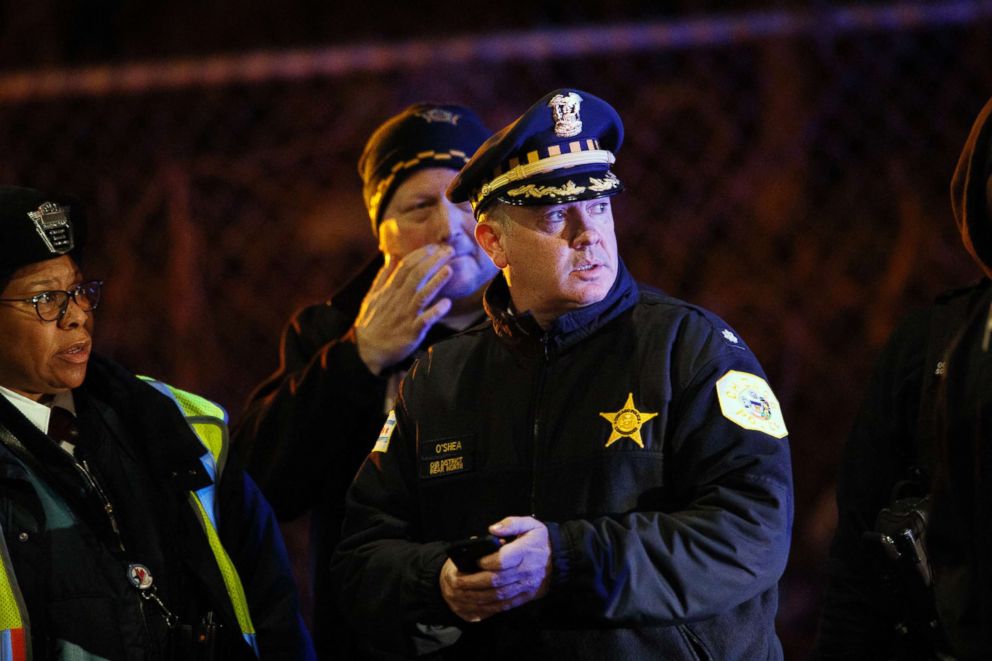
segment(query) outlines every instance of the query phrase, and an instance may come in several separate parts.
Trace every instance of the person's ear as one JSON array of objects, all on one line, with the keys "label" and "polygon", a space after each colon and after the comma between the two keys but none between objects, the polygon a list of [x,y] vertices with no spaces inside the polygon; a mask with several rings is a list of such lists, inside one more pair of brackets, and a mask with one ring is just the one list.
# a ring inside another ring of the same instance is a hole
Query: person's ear
[{"label": "person's ear", "polygon": [[485,220],[481,220],[475,227],[475,236],[477,241],[493,262],[497,268],[502,269],[508,265],[504,243],[505,238],[503,228],[497,223]]}]

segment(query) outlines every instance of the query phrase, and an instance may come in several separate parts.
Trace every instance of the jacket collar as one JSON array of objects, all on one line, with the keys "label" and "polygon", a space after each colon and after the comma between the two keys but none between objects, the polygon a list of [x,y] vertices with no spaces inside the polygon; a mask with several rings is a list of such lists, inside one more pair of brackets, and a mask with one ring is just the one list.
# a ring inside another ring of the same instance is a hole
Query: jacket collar
[{"label": "jacket collar", "polygon": [[207,451],[193,432],[175,403],[109,359],[94,354],[91,358],[84,384],[76,391],[78,403],[83,403],[82,415],[99,415],[128,451],[144,457],[151,471],[181,490],[194,490],[210,483],[210,478],[202,468],[199,457]]},{"label": "jacket collar", "polygon": [[601,301],[565,314],[557,318],[546,332],[540,327],[530,312],[516,313],[512,311],[508,286],[502,274],[498,274],[485,292],[484,307],[491,320],[495,333],[502,339],[512,344],[530,341],[540,341],[558,350],[568,347],[587,337],[634,305],[640,296],[638,286],[622,261],[618,260],[617,276],[609,292]]}]

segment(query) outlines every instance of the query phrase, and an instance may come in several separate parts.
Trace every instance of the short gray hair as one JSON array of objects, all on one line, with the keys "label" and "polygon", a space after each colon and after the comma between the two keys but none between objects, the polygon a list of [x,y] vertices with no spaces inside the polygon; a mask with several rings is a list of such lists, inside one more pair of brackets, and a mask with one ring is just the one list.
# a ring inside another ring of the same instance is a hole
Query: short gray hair
[{"label": "short gray hair", "polygon": [[479,216],[479,222],[485,222],[497,225],[506,233],[511,232],[512,220],[504,207],[508,206],[500,202],[495,202],[482,211]]}]

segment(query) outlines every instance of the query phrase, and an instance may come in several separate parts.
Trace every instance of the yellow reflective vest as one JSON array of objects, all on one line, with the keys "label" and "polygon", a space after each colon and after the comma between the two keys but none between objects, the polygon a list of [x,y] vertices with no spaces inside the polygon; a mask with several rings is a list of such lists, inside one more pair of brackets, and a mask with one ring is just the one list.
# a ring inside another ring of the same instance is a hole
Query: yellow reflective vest
[{"label": "yellow reflective vest", "polygon": [[[226,462],[228,445],[227,414],[222,407],[206,399],[148,377],[140,378],[176,403],[195,434],[208,451],[199,458],[212,480],[211,484],[188,494],[191,508],[202,526],[222,577],[244,640],[259,656],[258,646],[243,586],[235,566],[221,543],[217,529],[217,514],[215,506],[216,485]],[[32,658],[27,612],[18,586],[4,538],[0,530],[0,661],[28,661]]]}]

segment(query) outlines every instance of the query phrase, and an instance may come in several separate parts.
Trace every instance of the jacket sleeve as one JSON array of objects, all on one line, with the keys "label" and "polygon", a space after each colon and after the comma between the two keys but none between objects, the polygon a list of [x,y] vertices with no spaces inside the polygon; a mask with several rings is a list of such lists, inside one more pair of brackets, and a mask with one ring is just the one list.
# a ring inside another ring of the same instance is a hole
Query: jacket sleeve
[{"label": "jacket sleeve", "polygon": [[395,412],[397,423],[388,441],[384,440],[389,422],[376,446],[361,468],[347,495],[347,513],[340,542],[332,560],[331,570],[341,612],[347,614],[352,625],[361,629],[382,649],[408,654],[409,637],[404,634],[413,623],[450,624],[454,618],[441,597],[438,579],[441,567],[446,559],[446,542],[416,543],[419,534],[415,487],[410,481],[416,475],[413,440],[402,405],[402,396]]},{"label": "jacket sleeve", "polygon": [[304,309],[291,320],[281,337],[281,368],[254,392],[244,414],[234,429],[233,442],[245,460],[247,470],[257,482],[281,520],[290,520],[304,513],[319,500],[318,494],[330,485],[337,485],[341,498],[368,450],[376,427],[385,417],[382,407],[387,381],[370,373],[360,358],[350,328],[351,320],[327,304]]},{"label": "jacket sleeve", "polygon": [[229,462],[218,486],[219,512],[219,533],[221,542],[237,569],[242,582],[255,630],[261,658],[306,660],[317,659],[312,642],[301,616],[295,581],[290,568],[288,557],[274,514],[251,479],[233,462]]},{"label": "jacket sleeve", "polygon": [[[791,467],[784,423],[778,433],[782,438],[743,427],[723,414],[717,394],[717,381],[732,369],[765,378],[749,350],[729,349],[697,369],[685,387],[674,389],[667,442],[665,479],[670,483],[663,508],[549,524],[555,575],[554,605],[567,604],[569,618],[607,625],[671,624],[703,619],[722,613],[774,587],[784,570],[790,542],[793,510]],[[781,415],[776,403],[765,397],[773,415]]]},{"label": "jacket sleeve", "polygon": [[893,334],[878,360],[864,400],[844,449],[837,488],[838,523],[830,551],[827,586],[813,657],[819,659],[884,658],[890,644],[897,610],[868,549],[862,543],[862,533],[873,529],[878,512],[889,504],[896,481],[906,479],[909,458],[914,451],[930,315],[926,310],[909,316]]}]

